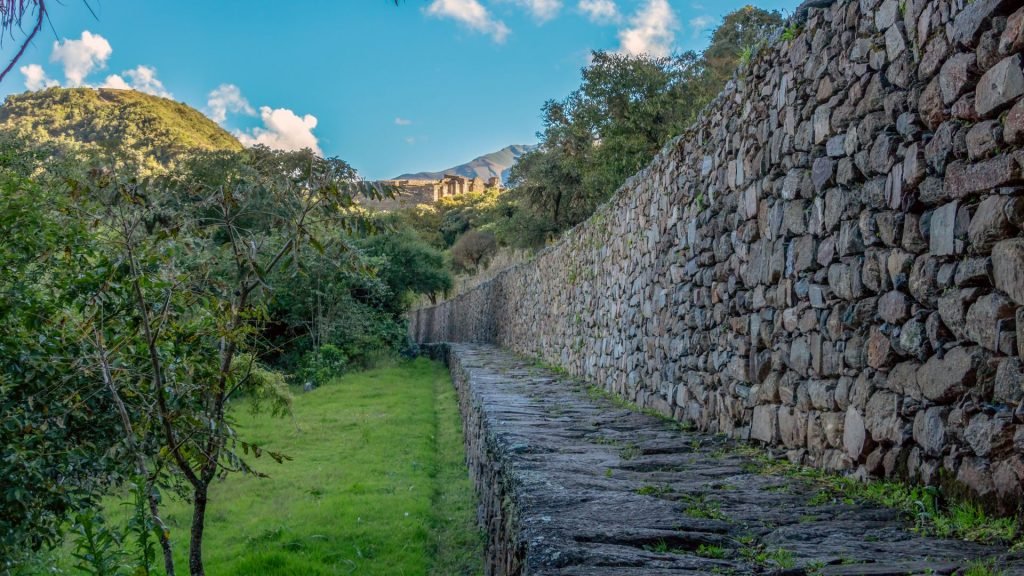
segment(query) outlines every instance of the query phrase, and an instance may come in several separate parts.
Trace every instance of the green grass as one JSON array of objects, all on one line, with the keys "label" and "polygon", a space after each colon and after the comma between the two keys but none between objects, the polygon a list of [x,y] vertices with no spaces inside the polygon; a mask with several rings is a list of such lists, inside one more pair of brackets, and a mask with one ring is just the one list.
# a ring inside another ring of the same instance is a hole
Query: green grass
[{"label": "green grass", "polygon": [[751,546],[740,549],[740,555],[749,561],[763,567],[776,567],[784,569],[794,568],[796,564],[792,552],[784,549],[769,548],[763,545]]},{"label": "green grass", "polygon": [[715,500],[708,500],[704,494],[698,494],[696,495],[686,495],[680,499],[687,504],[682,512],[687,516],[693,518],[719,520],[728,520],[728,518],[721,510],[721,503]]},{"label": "green grass", "polygon": [[733,451],[751,458],[743,467],[745,471],[773,475],[780,475],[803,480],[815,491],[808,504],[818,506],[834,503],[854,504],[859,501],[874,503],[900,512],[914,522],[914,529],[921,534],[985,543],[999,543],[1013,546],[1014,550],[1024,548],[1024,533],[1016,519],[1009,517],[993,517],[985,513],[980,506],[968,500],[953,498],[945,502],[937,488],[911,485],[896,481],[882,480],[860,481],[854,478],[807,467],[792,464],[785,459],[773,459],[762,451],[749,446],[737,446]]},{"label": "green grass", "polygon": [[[271,478],[232,476],[212,489],[204,551],[209,576],[423,575],[466,575],[482,573],[482,538],[475,521],[476,502],[463,460],[461,424],[449,375],[441,364],[419,359],[389,367],[348,375],[310,393],[297,393],[292,417],[284,420],[239,413],[237,426],[246,439],[294,458],[280,465],[261,458],[256,467]],[[164,505],[164,518],[171,528],[179,570],[184,573],[190,506],[175,500]],[[107,521],[123,526],[126,513],[121,506],[111,506]]]},{"label": "green grass", "polygon": [[717,559],[723,559],[728,556],[728,552],[724,547],[713,545],[702,544],[698,546],[696,554],[701,557]]},{"label": "green grass", "polygon": [[978,561],[971,564],[967,568],[963,573],[963,576],[1000,576],[1005,573],[997,569],[994,561],[990,560],[985,561]]}]

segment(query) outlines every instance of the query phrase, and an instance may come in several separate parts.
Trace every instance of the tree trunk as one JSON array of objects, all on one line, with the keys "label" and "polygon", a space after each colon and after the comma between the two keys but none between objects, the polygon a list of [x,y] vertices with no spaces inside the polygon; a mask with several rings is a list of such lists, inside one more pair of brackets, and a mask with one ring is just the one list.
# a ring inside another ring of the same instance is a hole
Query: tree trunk
[{"label": "tree trunk", "polygon": [[205,576],[202,554],[202,545],[205,522],[205,515],[207,503],[207,494],[208,486],[201,485],[195,487],[193,501],[193,516],[190,535],[189,562],[189,568],[191,576]]},{"label": "tree trunk", "polygon": [[96,328],[94,333],[99,350],[102,374],[120,416],[128,445],[137,456],[136,471],[140,478],[148,478],[144,487],[152,519],[161,532],[159,538],[164,560],[166,576],[175,576],[173,555],[169,537],[169,533],[159,514],[159,504],[154,491],[155,473],[150,477],[144,455],[138,446],[127,409],[114,382],[111,366],[102,332]]},{"label": "tree trunk", "polygon": [[166,576],[175,576],[175,572],[173,554],[168,530],[159,515],[159,505],[152,481],[146,484],[147,497],[152,518],[160,532],[159,539],[164,560],[165,570]]}]

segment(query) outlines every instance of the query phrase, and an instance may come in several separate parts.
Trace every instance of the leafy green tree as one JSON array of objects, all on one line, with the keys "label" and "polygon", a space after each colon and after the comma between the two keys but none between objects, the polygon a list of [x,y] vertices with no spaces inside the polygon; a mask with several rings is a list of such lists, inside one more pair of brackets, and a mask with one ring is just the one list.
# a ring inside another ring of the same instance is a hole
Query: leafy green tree
[{"label": "leafy green tree", "polygon": [[709,47],[703,54],[704,66],[706,70],[704,92],[713,98],[732,76],[740,61],[740,56],[745,50],[750,49],[765,41],[775,31],[780,30],[783,24],[780,14],[774,11],[767,11],[748,5],[725,16],[721,25],[717,27],[713,33]]},{"label": "leafy green tree", "polygon": [[562,101],[548,101],[543,108],[544,124],[540,148],[523,156],[511,172],[512,196],[520,207],[547,221],[548,225],[530,227],[535,232],[548,231],[533,238],[534,244],[543,241],[551,232],[564,230],[584,220],[628,178],[646,165],[670,139],[686,130],[703,107],[717,95],[738,65],[742,51],[760,40],[772,29],[782,26],[780,14],[748,6],[728,15],[713,35],[711,45],[703,54],[688,52],[669,57],[636,56],[595,51],[591,62],[583,71],[583,84]]},{"label": "leafy green tree", "polygon": [[395,314],[405,314],[417,295],[425,295],[435,304],[437,296],[451,290],[454,281],[446,269],[442,253],[421,240],[408,230],[400,230],[393,233],[373,236],[364,243],[367,252],[380,258],[382,262],[378,274],[395,296],[388,308]]},{"label": "leafy green tree", "polygon": [[[145,181],[100,170],[73,189],[91,207],[82,217],[95,224],[104,261],[96,268],[106,281],[82,306],[80,331],[93,334],[95,364],[115,400],[134,421],[124,427],[153,437],[156,451],[145,455],[169,466],[188,489],[193,508],[189,550],[189,572],[194,576],[205,574],[202,547],[210,484],[220,473],[253,472],[243,454],[281,456],[245,442],[235,434],[226,405],[238,395],[287,402],[280,395],[280,380],[266,377],[257,358],[259,329],[266,318],[268,295],[274,290],[275,272],[284,269],[300,270],[308,255],[324,250],[316,232],[330,227],[347,230],[359,228],[361,217],[351,211],[353,193],[361,187],[352,168],[340,160],[319,158],[311,152],[279,153],[260,148],[246,154],[224,152],[197,155],[181,175],[167,180]],[[151,450],[148,444],[137,444],[140,450]]]},{"label": "leafy green tree", "polygon": [[447,247],[441,233],[441,228],[443,215],[437,204],[420,204],[413,206],[399,209],[391,213],[395,221],[394,225],[411,230],[420,238],[432,246],[441,249]]},{"label": "leafy green tree", "polygon": [[[370,364],[375,354],[398,348],[405,339],[404,319],[392,312],[396,295],[375,272],[382,263],[379,259],[367,256],[354,239],[342,234],[324,232],[324,251],[308,254],[304,267],[296,271],[280,270],[275,276],[275,289],[269,300],[267,319],[261,330],[261,340],[266,349],[265,358],[282,369],[291,371],[311,363],[321,363],[321,350],[328,345],[337,349],[344,358],[344,362],[330,361],[333,375],[351,367]],[[301,374],[297,374],[300,382],[308,380]]]},{"label": "leafy green tree", "polygon": [[59,216],[70,204],[69,199],[29,177],[39,161],[5,145],[0,146],[0,325],[0,423],[0,572],[15,571],[29,553],[59,543],[65,518],[92,507],[99,495],[129,472],[119,462],[124,453],[109,397],[99,393],[94,381],[81,371],[77,360],[84,352],[75,332],[63,321],[65,305],[79,294],[92,288],[89,279],[80,273],[92,267],[90,240],[81,222]]}]

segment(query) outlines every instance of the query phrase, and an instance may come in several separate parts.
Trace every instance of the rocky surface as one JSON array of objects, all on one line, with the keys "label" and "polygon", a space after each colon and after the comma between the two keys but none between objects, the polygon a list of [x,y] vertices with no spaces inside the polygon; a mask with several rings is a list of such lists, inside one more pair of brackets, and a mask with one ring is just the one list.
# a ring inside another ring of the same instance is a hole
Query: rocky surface
[{"label": "rocky surface", "polygon": [[[1024,553],[1010,554],[996,547],[923,537],[912,532],[897,512],[869,505],[821,497],[814,483],[796,476],[765,473],[760,462],[723,437],[684,431],[675,423],[637,411],[586,389],[582,384],[487,345],[455,345],[439,348],[447,357],[460,396],[471,473],[481,497],[481,514],[488,532],[487,575],[575,575],[792,574],[851,575],[956,574],[978,561],[992,561],[1005,575],[1024,574]],[[933,413],[923,428],[942,421],[941,415]]]},{"label": "rocky surface", "polygon": [[1019,372],[1024,346],[1024,9],[1017,0],[841,0],[806,4],[806,17],[794,38],[769,40],[688,131],[673,141],[589,220],[530,262],[513,268],[454,300],[412,314],[411,333],[418,341],[489,342],[557,365],[631,401],[707,431],[770,443],[804,464],[937,485],[948,491],[969,491],[994,511],[1017,513],[1024,496],[1024,441],[1024,385]]}]

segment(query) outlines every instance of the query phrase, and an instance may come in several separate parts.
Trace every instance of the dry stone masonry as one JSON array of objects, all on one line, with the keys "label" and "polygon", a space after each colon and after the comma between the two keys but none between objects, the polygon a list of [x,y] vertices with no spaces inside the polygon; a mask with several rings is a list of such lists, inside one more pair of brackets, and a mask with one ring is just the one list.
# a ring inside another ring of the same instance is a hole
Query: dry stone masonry
[{"label": "dry stone masonry", "polygon": [[1000,512],[1017,512],[1024,493],[1024,8],[1020,0],[841,0],[823,8],[810,7],[795,39],[769,41],[686,134],[673,141],[589,220],[531,261],[443,304],[413,313],[410,330],[417,341],[487,342],[544,359],[632,401],[706,430],[786,448],[791,460],[827,469],[906,479],[970,493]]},{"label": "dry stone masonry", "polygon": [[731,574],[850,575],[962,574],[973,566],[994,566],[1005,576],[1024,574],[1024,553],[1009,553],[995,546],[921,536],[909,530],[899,513],[863,503],[844,503],[840,497],[824,497],[820,486],[794,475],[768,473],[748,452],[737,450],[735,441],[683,430],[661,418],[643,414],[589,392],[577,382],[489,345],[458,344],[431,348],[449,362],[463,415],[469,466],[481,500],[480,514],[488,535],[485,573],[489,576],[531,575],[634,576]]}]

